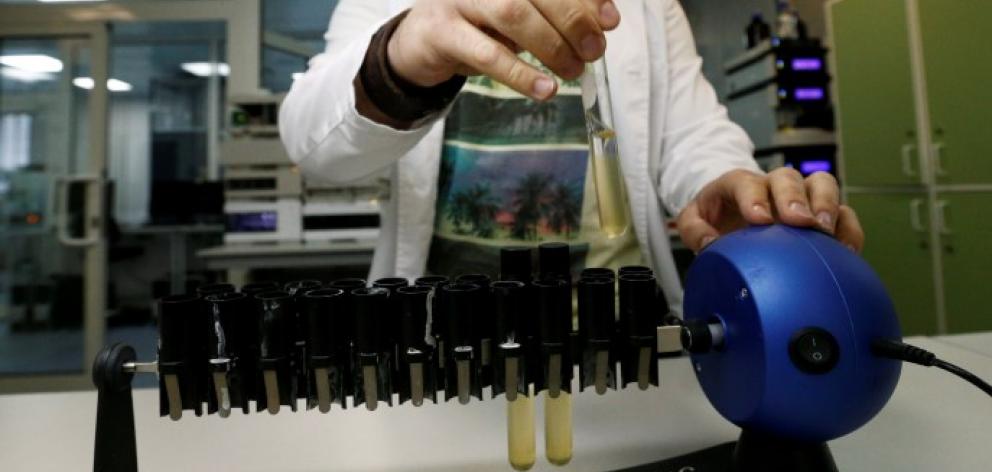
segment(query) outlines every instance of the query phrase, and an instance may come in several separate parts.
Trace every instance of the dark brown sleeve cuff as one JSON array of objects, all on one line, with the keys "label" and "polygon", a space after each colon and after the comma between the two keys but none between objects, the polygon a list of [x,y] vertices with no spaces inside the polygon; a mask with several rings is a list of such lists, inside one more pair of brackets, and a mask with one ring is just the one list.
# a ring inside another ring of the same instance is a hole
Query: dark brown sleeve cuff
[{"label": "dark brown sleeve cuff", "polygon": [[389,40],[401,21],[406,17],[408,10],[395,17],[384,25],[373,35],[363,63],[355,80],[357,107],[360,113],[367,117],[399,129],[409,129],[417,122],[446,108],[456,97],[467,79],[463,76],[456,76],[441,84],[431,87],[421,87],[404,80],[393,71],[387,56],[387,47]]}]

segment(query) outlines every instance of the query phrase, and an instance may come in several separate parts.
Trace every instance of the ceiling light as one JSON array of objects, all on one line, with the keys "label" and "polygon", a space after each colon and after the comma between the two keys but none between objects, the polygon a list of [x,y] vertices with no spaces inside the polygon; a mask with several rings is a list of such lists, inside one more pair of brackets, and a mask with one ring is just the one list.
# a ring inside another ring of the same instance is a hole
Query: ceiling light
[{"label": "ceiling light", "polygon": [[73,79],[73,85],[79,88],[90,90],[94,87],[95,82],[92,78],[88,77],[78,77]]},{"label": "ceiling light", "polygon": [[228,64],[224,63],[204,62],[189,62],[181,64],[181,68],[188,73],[201,77],[206,77],[218,75],[227,77],[230,72],[230,68]]},{"label": "ceiling light", "polygon": [[[133,86],[129,83],[117,79],[111,78],[107,82],[107,89],[111,92],[128,92],[133,90]],[[87,90],[93,89],[95,82],[91,77],[78,77],[73,79],[73,85],[80,88]]]},{"label": "ceiling light", "polygon": [[0,67],[0,75],[6,78],[23,82],[35,82],[55,79],[52,74],[39,72],[29,71],[17,68],[9,67]]},{"label": "ceiling light", "polygon": [[51,56],[38,54],[24,54],[22,55],[4,55],[0,56],[0,64],[13,68],[29,72],[40,73],[57,73],[63,71],[63,63],[59,60]]}]

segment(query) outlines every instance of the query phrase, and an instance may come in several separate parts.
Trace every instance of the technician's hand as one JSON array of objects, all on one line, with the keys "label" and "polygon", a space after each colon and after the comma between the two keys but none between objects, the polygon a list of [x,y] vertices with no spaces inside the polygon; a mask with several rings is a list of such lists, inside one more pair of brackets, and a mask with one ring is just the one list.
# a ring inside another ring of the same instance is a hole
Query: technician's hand
[{"label": "technician's hand", "polygon": [[798,171],[790,168],[779,168],[765,176],[742,170],[729,172],[705,187],[696,198],[678,217],[678,229],[684,243],[696,253],[722,235],[748,225],[765,225],[778,222],[794,226],[816,228],[832,235],[856,252],[861,252],[865,236],[854,210],[845,205],[840,205],[840,192],[836,179],[828,173],[817,172],[804,179]]},{"label": "technician's hand", "polygon": [[557,81],[520,59],[515,54],[521,50],[529,51],[556,74],[566,79],[575,79],[584,71],[585,63],[594,61],[604,54],[606,46],[604,31],[615,29],[620,21],[619,12],[611,0],[417,0],[406,18],[399,24],[387,46],[388,61],[399,76],[416,85],[428,87],[440,84],[457,75],[487,75],[521,93],[538,100],[546,100],[557,92]]}]

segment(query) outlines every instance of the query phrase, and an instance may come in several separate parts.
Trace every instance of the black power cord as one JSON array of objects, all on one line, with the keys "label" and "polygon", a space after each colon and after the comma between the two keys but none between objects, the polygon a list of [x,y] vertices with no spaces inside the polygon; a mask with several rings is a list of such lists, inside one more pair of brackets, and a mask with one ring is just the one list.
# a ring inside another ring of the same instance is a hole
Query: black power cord
[{"label": "black power cord", "polygon": [[936,367],[951,373],[965,380],[992,396],[992,386],[972,373],[956,365],[938,358],[935,354],[924,349],[901,342],[887,339],[876,339],[872,344],[872,352],[878,356],[907,362],[928,367]]}]

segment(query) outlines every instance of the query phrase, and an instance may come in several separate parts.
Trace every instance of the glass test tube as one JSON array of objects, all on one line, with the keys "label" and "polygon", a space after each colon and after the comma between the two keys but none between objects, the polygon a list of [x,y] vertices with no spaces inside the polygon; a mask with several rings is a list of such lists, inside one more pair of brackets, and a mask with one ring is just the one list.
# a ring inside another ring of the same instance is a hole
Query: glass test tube
[{"label": "glass test tube", "polygon": [[507,402],[507,418],[508,458],[511,465],[515,470],[524,471],[529,469],[534,465],[536,458],[534,415],[534,397],[520,394],[513,400]]},{"label": "glass test tube", "polygon": [[630,219],[625,186],[621,170],[617,136],[614,126],[607,72],[604,57],[587,65],[586,70],[581,79],[583,105],[585,112],[595,188],[599,212],[600,226],[609,238],[620,237],[628,231],[630,224]]},{"label": "glass test tube", "polygon": [[545,445],[547,461],[555,465],[565,465],[571,460],[573,447],[572,434],[572,413],[571,396],[568,392],[560,391],[557,397],[553,398],[550,392],[545,392]]}]

